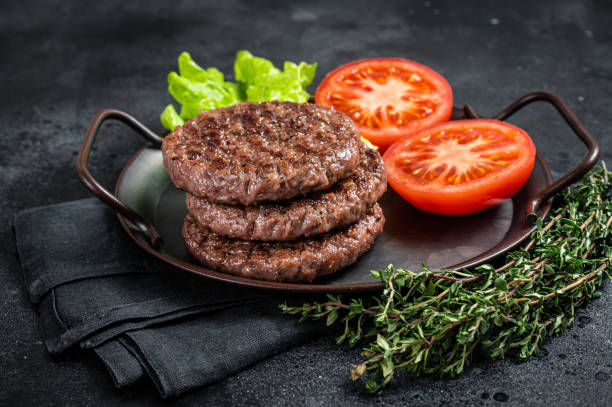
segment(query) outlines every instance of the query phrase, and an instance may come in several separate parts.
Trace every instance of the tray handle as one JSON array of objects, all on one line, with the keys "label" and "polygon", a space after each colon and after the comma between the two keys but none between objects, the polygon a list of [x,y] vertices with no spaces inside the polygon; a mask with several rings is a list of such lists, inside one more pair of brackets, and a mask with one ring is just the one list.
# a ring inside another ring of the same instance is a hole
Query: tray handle
[{"label": "tray handle", "polygon": [[[587,173],[596,163],[599,158],[600,152],[600,148],[599,144],[593,136],[587,131],[567,105],[560,97],[552,93],[543,91],[537,91],[522,96],[492,118],[498,120],[505,120],[525,106],[534,102],[541,101],[547,102],[554,106],[555,108],[569,126],[588,148],[588,153],[582,161],[576,167],[541,191],[527,204],[525,211],[527,223],[531,226],[535,225],[538,218],[537,211],[541,206],[558,192],[567,187]],[[479,117],[471,107],[466,105],[463,110],[467,117],[475,118]]]},{"label": "tray handle", "polygon": [[141,232],[145,234],[153,248],[158,249],[161,244],[161,239],[155,228],[146,220],[103,187],[92,175],[87,168],[87,164],[90,153],[100,128],[105,121],[111,119],[119,121],[127,125],[151,143],[158,146],[161,145],[162,138],[150,130],[130,115],[119,110],[111,109],[105,109],[96,114],[90,123],[78,154],[76,166],[79,177],[87,188],[99,199],[110,207],[116,212],[122,215],[138,228]]}]

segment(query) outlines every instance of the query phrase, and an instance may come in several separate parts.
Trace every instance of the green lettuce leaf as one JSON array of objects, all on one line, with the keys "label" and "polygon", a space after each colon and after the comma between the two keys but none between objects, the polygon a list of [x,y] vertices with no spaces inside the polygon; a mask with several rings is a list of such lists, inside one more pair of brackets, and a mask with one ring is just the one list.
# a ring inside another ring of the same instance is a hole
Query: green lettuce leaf
[{"label": "green lettuce leaf", "polygon": [[284,63],[284,71],[279,70],[268,60],[254,56],[246,50],[242,50],[237,53],[234,68],[236,80],[242,82],[246,95],[246,100],[256,102],[275,100],[282,101],[291,101],[303,103],[308,101],[310,95],[305,89],[313,82],[317,64],[308,64],[302,61],[299,65],[288,61]]},{"label": "green lettuce leaf", "polygon": [[257,102],[277,100],[282,101],[307,102],[310,96],[305,90],[312,82],[314,78],[317,64],[285,62],[282,71],[275,67],[271,61],[252,55],[249,51],[242,50],[237,53],[234,66],[236,83],[226,81],[222,72],[215,68],[204,69],[197,64],[186,51],[180,54],[178,61],[179,73],[171,72],[168,76],[168,91],[181,106],[179,114],[173,105],[166,106],[161,116],[162,125],[170,130],[199,114],[203,110],[210,110],[227,106],[247,100]]},{"label": "green lettuce leaf", "polygon": [[183,52],[178,58],[179,73],[171,72],[168,76],[168,91],[181,106],[180,115],[176,111],[174,107],[167,106],[161,117],[162,123],[167,129],[172,130],[183,123],[179,120],[185,121],[199,114],[201,110],[210,110],[220,107],[225,107],[244,100],[244,97],[236,83],[226,82],[222,73],[215,68],[203,69],[195,62],[187,52]]},{"label": "green lettuce leaf", "polygon": [[361,141],[368,147],[375,150],[378,150],[378,146],[377,146],[372,143],[367,139],[362,136],[361,137]]},{"label": "green lettuce leaf", "polygon": [[166,129],[172,130],[176,127],[184,124],[184,121],[179,115],[172,104],[170,104],[165,108],[160,117],[163,125]]},{"label": "green lettuce leaf", "polygon": [[186,106],[192,111],[207,110],[228,106],[232,104],[240,102],[242,98],[237,84],[224,81],[223,74],[215,68],[203,69],[198,66],[187,53],[183,53],[179,59],[179,69],[180,75],[175,72],[171,72],[168,76],[169,92],[181,105]]}]

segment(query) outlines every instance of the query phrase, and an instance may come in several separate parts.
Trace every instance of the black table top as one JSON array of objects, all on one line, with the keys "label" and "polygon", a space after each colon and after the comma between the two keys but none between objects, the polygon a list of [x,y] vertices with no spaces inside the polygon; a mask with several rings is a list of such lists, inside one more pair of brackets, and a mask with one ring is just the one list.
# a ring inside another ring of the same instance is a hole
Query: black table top
[{"label": "black table top", "polygon": [[[0,237],[0,327],[0,405],[135,405],[161,402],[151,383],[124,390],[116,390],[101,364],[89,352],[76,350],[57,357],[49,356],[40,340],[35,309],[27,298],[21,280],[12,231],[13,216],[20,209],[88,197],[74,170],[76,153],[89,120],[100,108],[115,107],[129,112],[154,129],[162,130],[158,115],[171,98],[166,91],[166,74],[176,68],[177,54],[187,49],[200,64],[231,72],[235,51],[245,48],[278,64],[285,60],[319,62],[316,85],[329,70],[351,60],[379,56],[408,57],[435,68],[451,82],[456,105],[468,103],[483,114],[494,114],[523,93],[549,89],[564,98],[586,127],[602,144],[604,158],[612,165],[610,103],[612,96],[612,3],[603,1],[577,2],[571,0],[511,3],[418,1],[371,2],[285,1],[248,2],[235,0],[198,2],[72,2],[55,0],[43,2],[7,2],[0,17],[2,99],[0,113],[5,131],[0,138]],[[234,376],[171,402],[178,405],[343,405],[471,405],[488,404],[526,405],[609,405],[612,401],[612,285],[607,283],[602,297],[578,312],[576,325],[558,338],[546,341],[542,355],[525,363],[477,361],[458,379],[398,377],[381,397],[368,396],[361,383],[351,383],[349,367],[360,360],[359,350],[336,346],[329,336],[299,347],[250,368]],[[529,131],[556,176],[564,174],[579,162],[586,151],[550,107],[537,104],[511,121]],[[106,185],[113,185],[121,169],[143,141],[118,126],[98,139],[90,169]]]}]

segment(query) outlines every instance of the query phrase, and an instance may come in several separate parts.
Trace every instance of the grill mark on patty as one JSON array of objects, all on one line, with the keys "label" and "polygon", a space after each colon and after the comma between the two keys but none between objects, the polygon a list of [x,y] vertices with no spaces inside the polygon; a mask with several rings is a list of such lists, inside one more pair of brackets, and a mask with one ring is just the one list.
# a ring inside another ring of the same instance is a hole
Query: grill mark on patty
[{"label": "grill mark on patty", "polygon": [[[334,233],[326,233],[311,239],[301,239],[289,242],[251,242],[219,236],[199,227],[190,215],[186,216],[183,228],[183,235],[188,251],[205,266],[227,273],[262,280],[285,282],[311,281],[334,272],[355,262],[357,258],[367,251],[382,232],[384,224],[384,218],[381,207],[377,204],[362,219]],[[228,261],[227,252],[232,254]]]},{"label": "grill mark on patty", "polygon": [[[349,175],[358,163],[360,139],[354,123],[345,115],[323,106],[286,102],[246,103],[206,112],[187,122],[165,138],[162,147],[164,163],[173,182],[176,186],[198,196],[220,203],[249,205],[269,201],[282,200],[328,188],[337,181]],[[313,125],[322,119],[329,124],[323,128]],[[247,163],[243,171],[237,171],[236,163]]]},{"label": "grill mark on patty", "polygon": [[256,206],[239,206],[218,204],[186,194],[186,205],[191,214],[200,225],[220,235],[247,240],[292,240],[303,236],[308,237],[327,232],[335,228],[346,226],[364,216],[386,190],[386,175],[383,162],[379,153],[366,147],[361,147],[359,166],[350,177],[337,183],[330,190],[287,201],[263,204]]}]

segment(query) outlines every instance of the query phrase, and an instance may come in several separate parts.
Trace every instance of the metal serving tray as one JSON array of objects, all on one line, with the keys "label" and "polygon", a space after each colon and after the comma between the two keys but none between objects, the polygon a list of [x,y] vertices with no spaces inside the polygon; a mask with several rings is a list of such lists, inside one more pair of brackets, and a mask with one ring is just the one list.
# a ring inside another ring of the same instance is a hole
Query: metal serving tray
[{"label": "metal serving tray", "polygon": [[[536,218],[547,216],[551,206],[550,198],[557,192],[584,175],[596,162],[599,156],[599,146],[595,139],[587,132],[567,106],[558,96],[545,92],[535,92],[523,96],[493,118],[503,121],[526,105],[536,101],[546,101],[554,106],[570,127],[589,149],[588,156],[573,170],[553,183],[549,168],[542,156],[537,154],[534,169],[526,184],[514,197],[493,208],[471,215],[453,217],[430,214],[418,210],[395,194],[390,188],[380,201],[387,221],[382,235],[368,252],[352,265],[312,283],[284,283],[254,280],[218,272],[204,267],[191,258],[185,248],[181,235],[181,229],[186,212],[184,193],[173,186],[164,168],[159,148],[162,139],[126,113],[111,109],[101,111],[93,119],[88,129],[77,159],[77,168],[80,177],[90,191],[117,212],[120,223],[131,238],[148,253],[180,269],[232,284],[283,291],[310,292],[352,292],[378,290],[384,285],[370,276],[370,270],[384,268],[391,262],[397,267],[419,270],[423,261],[430,269],[469,267],[484,263],[516,247],[534,231]],[[108,119],[119,120],[129,126],[150,142],[136,152],[123,169],[113,195],[98,183],[87,168],[88,157],[100,127]],[[468,105],[453,110],[453,120],[479,118],[476,113]],[[538,134],[531,134],[537,140]]]}]

